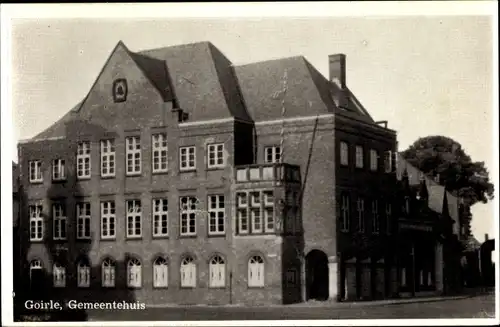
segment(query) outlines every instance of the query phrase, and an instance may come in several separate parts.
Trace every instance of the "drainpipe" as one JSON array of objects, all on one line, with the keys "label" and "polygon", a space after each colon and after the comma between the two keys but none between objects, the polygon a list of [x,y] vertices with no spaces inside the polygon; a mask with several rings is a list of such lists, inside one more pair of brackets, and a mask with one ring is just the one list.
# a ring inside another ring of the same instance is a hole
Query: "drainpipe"
[{"label": "drainpipe", "polygon": [[416,276],[415,257],[415,245],[416,244],[412,243],[412,253],[411,251],[412,259],[412,296],[415,297],[416,293]]}]

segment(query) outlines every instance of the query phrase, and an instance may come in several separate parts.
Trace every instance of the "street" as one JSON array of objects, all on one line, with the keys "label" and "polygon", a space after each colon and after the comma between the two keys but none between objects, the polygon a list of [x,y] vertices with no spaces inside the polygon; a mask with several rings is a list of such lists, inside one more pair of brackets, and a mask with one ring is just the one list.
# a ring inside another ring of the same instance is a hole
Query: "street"
[{"label": "street", "polygon": [[332,319],[383,319],[464,318],[494,318],[495,306],[494,294],[490,294],[460,299],[449,299],[429,302],[381,304],[371,303],[346,303],[327,305],[314,303],[310,305],[304,304],[286,306],[264,307],[240,307],[236,306],[216,307],[202,306],[184,307],[150,308],[145,310],[127,311],[92,311],[88,312],[89,321],[187,321],[210,320],[279,320]]}]

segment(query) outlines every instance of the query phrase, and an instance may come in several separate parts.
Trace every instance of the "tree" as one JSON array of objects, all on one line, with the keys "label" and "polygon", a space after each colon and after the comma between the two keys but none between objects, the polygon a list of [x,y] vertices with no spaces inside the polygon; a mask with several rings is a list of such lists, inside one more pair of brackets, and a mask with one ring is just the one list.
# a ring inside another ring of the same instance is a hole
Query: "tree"
[{"label": "tree", "polygon": [[[469,155],[467,155],[460,144],[452,139],[444,136],[427,136],[417,140],[406,150],[401,153],[402,157],[414,166],[429,176],[437,178],[440,184],[445,186],[447,190],[451,192],[458,197],[462,198],[464,202],[465,213],[470,212],[470,207],[478,202],[485,203],[493,199],[494,189],[494,185],[490,182],[489,173],[483,162],[474,162]],[[466,215],[465,220],[467,226],[470,222],[470,215]]]}]

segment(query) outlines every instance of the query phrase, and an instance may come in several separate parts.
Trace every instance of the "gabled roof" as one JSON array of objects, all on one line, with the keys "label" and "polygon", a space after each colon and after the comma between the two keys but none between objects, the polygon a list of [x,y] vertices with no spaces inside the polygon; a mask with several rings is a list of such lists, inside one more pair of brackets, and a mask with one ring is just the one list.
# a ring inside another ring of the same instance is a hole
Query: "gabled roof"
[{"label": "gabled roof", "polygon": [[141,55],[165,61],[170,78],[179,107],[188,113],[192,121],[233,117],[242,120],[249,120],[241,101],[237,88],[237,82],[232,72],[231,64],[227,58],[209,42],[194,43],[149,50],[139,52]]},{"label": "gabled roof", "polygon": [[44,139],[56,137],[64,137],[66,134],[66,123],[76,118],[80,107],[83,101],[75,106],[69,111],[54,123],[46,129],[32,138],[32,140]]},{"label": "gabled roof", "polygon": [[[312,76],[306,61],[303,56],[293,57],[259,62],[234,67],[248,113],[254,121],[274,120],[282,118],[282,103],[283,97],[285,102],[285,118],[333,113],[334,111],[331,101],[325,101]],[[287,88],[284,93],[285,71]]]},{"label": "gabled roof", "polygon": [[172,100],[172,93],[169,85],[167,69],[164,61],[158,60],[139,54],[128,51],[132,58],[150,81],[155,86],[162,96],[164,101],[168,101]]}]

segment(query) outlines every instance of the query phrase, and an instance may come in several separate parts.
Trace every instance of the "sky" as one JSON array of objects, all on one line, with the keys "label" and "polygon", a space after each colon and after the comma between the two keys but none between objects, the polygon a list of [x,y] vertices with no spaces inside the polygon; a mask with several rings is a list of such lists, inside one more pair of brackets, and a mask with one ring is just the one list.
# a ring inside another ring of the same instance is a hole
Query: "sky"
[{"label": "sky", "polygon": [[[344,53],[347,57],[347,84],[375,120],[389,120],[389,127],[398,133],[399,150],[403,150],[420,137],[431,135],[445,135],[459,142],[474,161],[484,161],[493,175],[498,168],[494,150],[493,73],[493,56],[492,21],[486,16],[453,16],[386,17],[258,18],[209,18],[99,19],[83,18],[59,19],[15,19],[11,28],[12,83],[13,157],[18,140],[30,138],[49,126],[84,98],[114,47],[121,40],[132,51],[203,41],[212,41],[235,65],[278,58],[302,55],[328,78],[328,54]],[[485,232],[494,235],[494,208],[491,204],[478,204],[473,207],[473,233],[479,241],[483,241]],[[493,180],[498,180],[498,176],[492,175]]]}]

